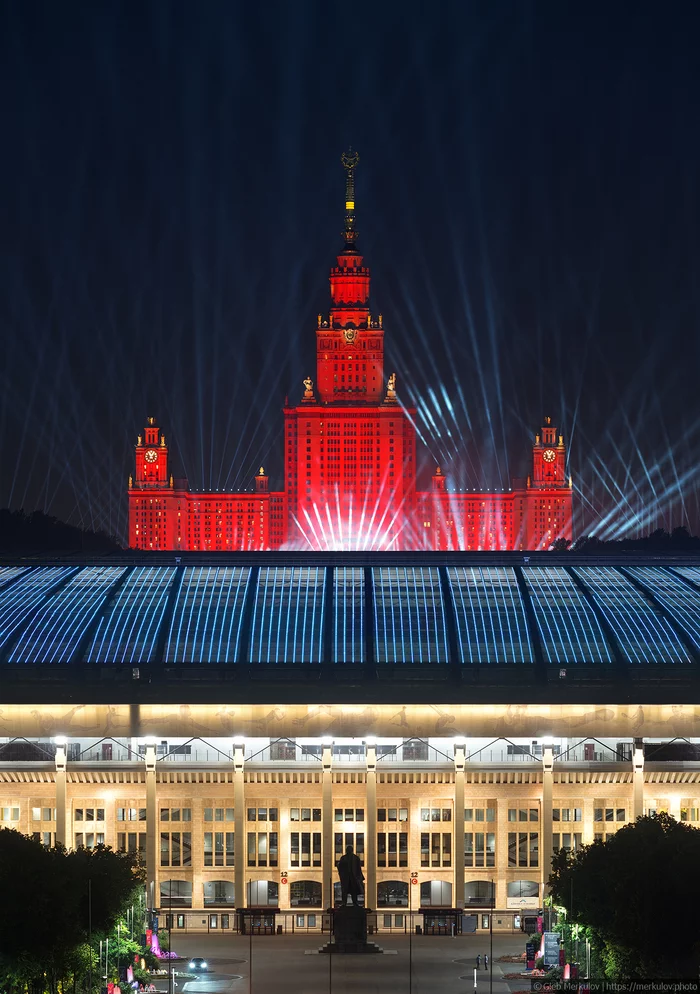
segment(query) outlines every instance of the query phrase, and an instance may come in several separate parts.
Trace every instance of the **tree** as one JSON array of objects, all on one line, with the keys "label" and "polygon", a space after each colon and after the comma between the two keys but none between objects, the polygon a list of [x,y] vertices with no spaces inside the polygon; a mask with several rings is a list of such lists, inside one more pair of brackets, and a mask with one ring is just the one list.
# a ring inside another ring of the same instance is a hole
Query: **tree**
[{"label": "tree", "polygon": [[571,544],[571,540],[561,537],[555,540],[550,547],[550,551],[557,552],[567,552]]},{"label": "tree", "polygon": [[0,906],[0,990],[11,992],[28,990],[33,994],[48,990],[54,994],[59,984],[78,975],[85,967],[90,953],[85,947],[91,930],[94,939],[108,936],[130,899],[135,885],[143,882],[143,872],[138,865],[136,855],[114,852],[105,846],[68,852],[61,846],[46,848],[38,841],[14,830],[4,829],[0,831],[0,892],[4,896]]},{"label": "tree", "polygon": [[696,976],[700,957],[700,934],[696,921],[697,892],[700,887],[700,831],[663,813],[637,819],[635,824],[625,826],[605,842],[596,842],[574,852],[562,848],[553,859],[549,882],[554,903],[565,908],[568,920],[587,927],[605,965],[606,975],[612,979],[681,977]]}]

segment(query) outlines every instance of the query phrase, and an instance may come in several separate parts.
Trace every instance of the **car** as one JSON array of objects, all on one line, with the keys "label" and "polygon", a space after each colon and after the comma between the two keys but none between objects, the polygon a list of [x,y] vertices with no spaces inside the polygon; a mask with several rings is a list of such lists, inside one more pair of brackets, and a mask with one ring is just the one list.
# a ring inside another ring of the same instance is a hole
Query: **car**
[{"label": "car", "polygon": [[205,959],[201,957],[193,957],[189,962],[189,969],[198,972],[208,972],[208,965]]}]

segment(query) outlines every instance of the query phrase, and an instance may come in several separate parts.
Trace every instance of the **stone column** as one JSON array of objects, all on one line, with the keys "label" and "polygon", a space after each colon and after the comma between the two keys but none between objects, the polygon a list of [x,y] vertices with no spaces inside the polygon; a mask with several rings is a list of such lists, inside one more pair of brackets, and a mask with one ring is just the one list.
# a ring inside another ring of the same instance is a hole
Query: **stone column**
[{"label": "stone column", "polygon": [[155,740],[148,738],[146,742],[145,764],[146,790],[146,856],[147,886],[147,904],[150,909],[154,910],[160,906],[160,894],[157,888],[158,830],[158,817],[156,791],[156,753]]},{"label": "stone column", "polygon": [[507,816],[508,800],[497,796],[494,800],[494,817],[493,827],[495,834],[495,868],[490,868],[493,875],[495,887],[495,907],[507,908],[507,877],[506,870],[508,866],[508,827]]},{"label": "stone column", "polygon": [[642,739],[635,739],[634,744],[633,761],[633,794],[632,817],[633,823],[639,817],[644,816],[644,747]]},{"label": "stone column", "polygon": [[329,908],[334,906],[334,894],[335,872],[333,856],[333,819],[332,796],[332,739],[324,739],[322,753],[322,880],[323,908]]},{"label": "stone column", "polygon": [[240,908],[247,907],[246,878],[245,866],[246,862],[246,848],[245,829],[246,819],[244,777],[244,753],[245,747],[243,738],[235,738],[233,748],[234,780],[234,888],[235,907]]},{"label": "stone column", "polygon": [[[454,828],[453,851],[454,874],[453,891],[453,907],[458,908],[464,908],[465,874],[464,845],[464,826],[465,762],[465,741],[456,738],[454,748],[455,779],[454,792],[454,807],[453,820]],[[485,826],[488,831],[488,825]]]},{"label": "stone column", "polygon": [[376,741],[372,739],[366,739],[366,820],[367,836],[365,842],[365,907],[375,910],[377,906],[377,808],[376,771]]},{"label": "stone column", "polygon": [[541,878],[543,886],[543,895],[548,893],[547,881],[551,872],[553,822],[552,821],[553,791],[553,750],[551,742],[544,742],[542,761],[543,774],[540,862]]},{"label": "stone column", "polygon": [[66,846],[68,844],[67,835],[67,785],[66,762],[66,739],[62,737],[56,737],[55,742],[56,746],[55,763],[55,797],[56,819],[56,843]]}]

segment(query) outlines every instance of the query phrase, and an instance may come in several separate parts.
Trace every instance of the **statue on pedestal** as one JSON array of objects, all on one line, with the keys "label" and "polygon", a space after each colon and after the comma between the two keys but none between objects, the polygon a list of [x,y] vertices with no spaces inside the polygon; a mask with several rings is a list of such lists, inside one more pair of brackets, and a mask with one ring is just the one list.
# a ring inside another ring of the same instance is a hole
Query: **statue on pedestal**
[{"label": "statue on pedestal", "polygon": [[337,864],[337,869],[341,885],[341,906],[346,907],[348,894],[351,896],[353,906],[359,906],[358,897],[364,893],[364,877],[360,859],[354,852],[352,845],[347,845],[345,855],[341,857]]}]

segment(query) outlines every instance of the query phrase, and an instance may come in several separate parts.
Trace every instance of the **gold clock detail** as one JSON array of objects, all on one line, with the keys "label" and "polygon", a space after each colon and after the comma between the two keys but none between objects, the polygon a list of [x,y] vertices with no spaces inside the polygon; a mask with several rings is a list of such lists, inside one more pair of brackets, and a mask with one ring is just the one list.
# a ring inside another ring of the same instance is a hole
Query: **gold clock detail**
[{"label": "gold clock detail", "polygon": [[156,462],[158,457],[156,450],[150,449],[145,452],[145,460],[150,463]]},{"label": "gold clock detail", "polygon": [[551,449],[546,449],[543,453],[543,460],[548,463],[553,463],[556,459],[556,452]]}]

